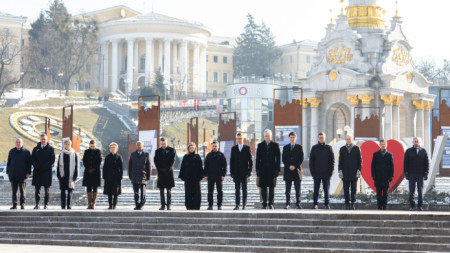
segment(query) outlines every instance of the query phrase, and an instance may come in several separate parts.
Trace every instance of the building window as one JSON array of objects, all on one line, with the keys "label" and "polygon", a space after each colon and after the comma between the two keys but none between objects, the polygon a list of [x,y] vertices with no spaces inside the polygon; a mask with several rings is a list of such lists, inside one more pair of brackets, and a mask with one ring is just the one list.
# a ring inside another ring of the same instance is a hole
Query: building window
[{"label": "building window", "polygon": [[218,82],[218,72],[214,72],[213,76],[213,80],[214,82]]},{"label": "building window", "polygon": [[206,80],[208,83],[209,80],[209,76],[207,71],[206,73]]},{"label": "building window", "polygon": [[207,63],[209,58],[207,54],[206,56],[206,61]]},{"label": "building window", "polygon": [[218,56],[214,56],[213,59],[214,63],[218,63]]},{"label": "building window", "polygon": [[228,77],[227,73],[223,73],[223,83],[227,83],[228,81]]},{"label": "building window", "polygon": [[9,28],[3,28],[2,35],[5,36],[9,36]]},{"label": "building window", "polygon": [[306,58],[306,62],[309,63],[310,63],[310,56],[307,56]]},{"label": "building window", "polygon": [[293,61],[293,56],[289,56],[289,61],[292,65]]},{"label": "building window", "polygon": [[89,90],[91,87],[91,86],[90,82],[85,82],[85,90]]},{"label": "building window", "polygon": [[227,57],[224,56],[223,59],[223,63],[226,64],[228,63],[228,61]]},{"label": "building window", "polygon": [[145,70],[145,60],[146,56],[147,55],[143,54],[140,59],[140,70],[143,71]]},{"label": "building window", "polygon": [[216,98],[217,96],[217,90],[213,90],[213,97]]}]

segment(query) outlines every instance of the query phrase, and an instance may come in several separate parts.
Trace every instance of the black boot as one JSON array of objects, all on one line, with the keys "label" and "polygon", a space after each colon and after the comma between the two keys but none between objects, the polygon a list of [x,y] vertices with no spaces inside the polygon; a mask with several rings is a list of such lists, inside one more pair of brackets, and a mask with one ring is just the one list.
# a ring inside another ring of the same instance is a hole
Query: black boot
[{"label": "black boot", "polygon": [[108,210],[112,210],[113,209],[112,206],[113,206],[112,199],[112,195],[108,195],[108,200],[109,206]]},{"label": "black boot", "polygon": [[112,209],[116,209],[117,204],[118,200],[118,195],[114,195]]},{"label": "black boot", "polygon": [[166,203],[165,200],[164,188],[161,188],[160,191],[160,196],[161,208],[160,206],[159,210],[165,210]]}]

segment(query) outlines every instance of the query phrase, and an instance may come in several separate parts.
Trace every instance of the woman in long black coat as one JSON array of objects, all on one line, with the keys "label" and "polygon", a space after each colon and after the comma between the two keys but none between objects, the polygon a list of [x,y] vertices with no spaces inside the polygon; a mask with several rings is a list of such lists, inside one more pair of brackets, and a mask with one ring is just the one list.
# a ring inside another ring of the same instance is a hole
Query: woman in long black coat
[{"label": "woman in long black coat", "polygon": [[88,209],[95,209],[95,206],[98,194],[97,193],[97,189],[101,184],[100,171],[100,167],[102,159],[102,155],[100,150],[96,148],[96,144],[95,140],[91,140],[89,145],[89,149],[84,152],[83,159],[83,163],[85,168],[84,172],[83,181],[83,186],[85,186],[87,191],[88,205]]},{"label": "woman in long black coat", "polygon": [[197,154],[196,149],[195,143],[189,143],[187,148],[187,152],[183,158],[182,163],[179,174],[179,178],[184,181],[185,191],[185,205],[188,210],[199,210],[201,205],[201,189],[200,184],[203,177],[203,169],[201,157]]},{"label": "woman in long black coat", "polygon": [[[73,145],[70,139],[64,140],[64,147],[62,151],[59,156],[57,170],[57,177],[59,181],[61,193],[61,208],[65,209],[67,204],[67,209],[71,209],[72,205],[72,195],[76,180],[78,176],[79,172],[79,159],[78,155],[71,146]],[[67,192],[67,203],[66,201],[66,190]]]},{"label": "woman in long black coat", "polygon": [[121,182],[123,175],[123,161],[122,157],[118,153],[118,144],[113,142],[109,145],[111,153],[106,156],[104,161],[103,170],[104,188],[104,192],[103,190],[104,195],[108,195],[109,209],[115,209],[117,204],[118,197],[122,192],[121,186]]}]

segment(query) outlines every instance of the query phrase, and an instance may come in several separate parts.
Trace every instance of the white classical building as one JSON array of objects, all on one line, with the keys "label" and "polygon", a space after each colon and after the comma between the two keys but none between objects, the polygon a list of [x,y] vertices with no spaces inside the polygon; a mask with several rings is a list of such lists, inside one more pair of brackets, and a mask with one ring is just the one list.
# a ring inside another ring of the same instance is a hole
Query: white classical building
[{"label": "white classical building", "polygon": [[119,90],[123,92],[151,84],[155,73],[159,70],[164,77],[166,88],[171,92],[188,93],[206,93],[206,87],[206,50],[208,38],[212,35],[210,29],[199,23],[178,19],[152,12],[147,14],[132,13],[132,17],[127,17],[129,9],[125,7],[120,11],[122,17],[99,23],[99,31],[98,42],[101,46],[101,54],[97,55],[96,62],[101,62],[98,66],[99,83],[103,84],[103,88],[113,91]]},{"label": "white classical building", "polygon": [[305,150],[310,150],[311,146],[317,143],[317,136],[319,132],[326,132],[329,141],[337,137],[336,130],[349,126],[354,131],[355,108],[360,109],[359,114],[363,120],[370,115],[371,111],[380,111],[380,129],[379,138],[403,140],[408,137],[419,136],[424,140],[424,145],[429,151],[430,145],[430,110],[435,96],[429,94],[428,88],[431,84],[416,69],[410,55],[412,47],[402,30],[402,19],[397,15],[392,18],[390,28],[386,26],[382,17],[383,9],[379,5],[377,0],[349,0],[349,5],[346,9],[347,15],[341,13],[335,23],[328,24],[325,37],[319,42],[317,53],[307,78],[300,80],[300,85],[303,89],[304,106],[303,115],[304,119],[303,136],[303,143]]}]

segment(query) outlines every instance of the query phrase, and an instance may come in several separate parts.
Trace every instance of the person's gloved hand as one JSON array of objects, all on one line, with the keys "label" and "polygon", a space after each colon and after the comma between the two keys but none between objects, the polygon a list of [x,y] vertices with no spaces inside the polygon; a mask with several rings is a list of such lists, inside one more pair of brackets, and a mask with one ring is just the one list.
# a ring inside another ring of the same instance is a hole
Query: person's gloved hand
[{"label": "person's gloved hand", "polygon": [[339,178],[343,179],[343,172],[342,171],[343,170],[339,171]]},{"label": "person's gloved hand", "polygon": [[405,173],[405,177],[408,181],[409,179],[409,173]]},{"label": "person's gloved hand", "polygon": [[428,173],[425,173],[424,176],[424,180],[427,180],[428,178]]},{"label": "person's gloved hand", "polygon": [[356,177],[359,178],[360,178],[361,174],[360,170],[357,170]]}]

